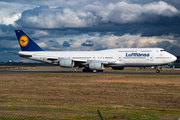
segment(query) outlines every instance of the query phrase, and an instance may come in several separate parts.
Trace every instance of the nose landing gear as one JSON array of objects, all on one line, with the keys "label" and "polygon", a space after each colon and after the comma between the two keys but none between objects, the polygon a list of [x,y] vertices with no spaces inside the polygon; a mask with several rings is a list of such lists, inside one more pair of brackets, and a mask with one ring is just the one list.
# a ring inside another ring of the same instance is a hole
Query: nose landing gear
[{"label": "nose landing gear", "polygon": [[156,69],[156,73],[160,73],[160,70],[158,69]]}]

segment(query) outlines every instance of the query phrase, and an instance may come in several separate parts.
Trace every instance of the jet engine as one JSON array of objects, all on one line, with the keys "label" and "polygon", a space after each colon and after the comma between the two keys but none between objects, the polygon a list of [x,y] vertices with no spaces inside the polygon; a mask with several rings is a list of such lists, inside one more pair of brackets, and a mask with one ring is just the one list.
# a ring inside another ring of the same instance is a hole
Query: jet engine
[{"label": "jet engine", "polygon": [[103,70],[104,68],[104,67],[103,63],[99,62],[93,62],[89,64],[89,69],[94,70]]},{"label": "jet engine", "polygon": [[120,66],[118,67],[110,67],[114,70],[123,70],[125,68]]},{"label": "jet engine", "polygon": [[63,59],[59,61],[59,65],[62,67],[70,68],[74,67],[75,63],[72,59]]}]

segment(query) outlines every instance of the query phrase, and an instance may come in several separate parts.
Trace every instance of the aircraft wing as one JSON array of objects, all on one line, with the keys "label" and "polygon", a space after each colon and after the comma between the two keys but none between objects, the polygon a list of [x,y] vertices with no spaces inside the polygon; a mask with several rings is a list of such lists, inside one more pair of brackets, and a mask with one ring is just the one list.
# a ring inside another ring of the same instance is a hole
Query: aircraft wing
[{"label": "aircraft wing", "polygon": [[45,59],[46,57],[48,61],[49,60],[53,62],[51,63],[56,63],[61,61],[62,60],[70,60],[75,62],[75,66],[78,67],[84,67],[89,66],[89,64],[93,63],[97,63],[102,64],[107,67],[116,66],[124,66],[124,63],[119,61],[114,61],[116,60],[112,61],[107,61],[97,60],[93,60],[79,59],[75,59],[65,58],[51,57],[49,56],[48,58],[46,55]]},{"label": "aircraft wing", "polygon": [[96,68],[97,69],[104,69],[104,67],[120,67],[126,65],[123,62],[114,60],[107,61],[99,60],[93,60],[81,59],[77,59],[65,58],[53,56],[47,56],[28,54],[20,53],[22,52],[18,53],[9,51],[5,51],[7,52],[15,54],[20,56],[21,57],[34,60],[52,64],[56,65],[60,65],[61,66],[66,67],[65,65],[69,65],[68,67],[80,67],[78,68],[84,67],[92,69],[94,69],[95,66]]}]

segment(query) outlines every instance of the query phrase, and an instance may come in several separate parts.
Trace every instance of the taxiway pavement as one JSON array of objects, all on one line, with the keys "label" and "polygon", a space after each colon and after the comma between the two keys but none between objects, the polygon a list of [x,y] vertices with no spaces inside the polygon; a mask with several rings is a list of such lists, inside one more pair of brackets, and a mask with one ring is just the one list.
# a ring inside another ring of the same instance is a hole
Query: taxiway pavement
[{"label": "taxiway pavement", "polygon": [[61,71],[55,70],[0,70],[0,74],[40,74],[44,73],[59,74],[120,74],[124,75],[122,74],[137,75],[180,75],[180,73],[175,73],[173,72],[169,73],[165,73],[161,72],[163,73],[149,72],[137,72],[139,71],[135,72],[137,71],[133,72],[89,72],[73,71],[69,71],[59,70]]}]

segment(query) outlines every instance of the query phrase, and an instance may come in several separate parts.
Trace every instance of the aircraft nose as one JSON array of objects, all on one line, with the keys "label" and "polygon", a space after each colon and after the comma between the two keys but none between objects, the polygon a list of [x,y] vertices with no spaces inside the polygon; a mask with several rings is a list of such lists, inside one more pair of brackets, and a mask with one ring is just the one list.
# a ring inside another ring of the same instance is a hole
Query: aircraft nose
[{"label": "aircraft nose", "polygon": [[175,61],[177,60],[177,57],[173,55],[172,60]]}]

